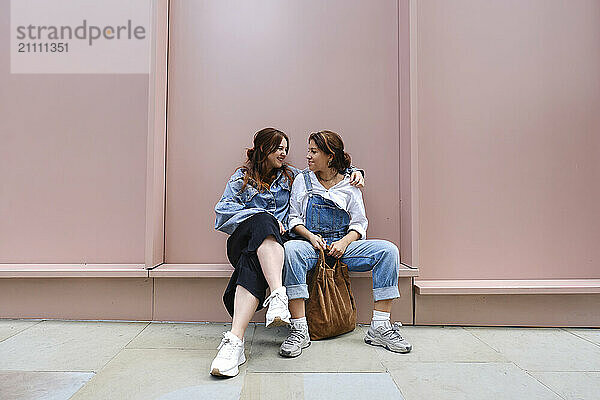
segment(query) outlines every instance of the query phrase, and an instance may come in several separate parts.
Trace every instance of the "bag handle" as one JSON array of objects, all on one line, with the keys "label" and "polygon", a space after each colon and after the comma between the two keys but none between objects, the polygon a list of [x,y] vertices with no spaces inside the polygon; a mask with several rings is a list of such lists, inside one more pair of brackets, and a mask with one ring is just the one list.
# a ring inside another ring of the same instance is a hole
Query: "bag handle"
[{"label": "bag handle", "polygon": [[[319,260],[317,263],[322,260],[322,265],[323,269],[336,269],[341,262],[341,260],[340,259],[336,259],[334,265],[328,266],[330,265],[327,265],[325,259],[326,261],[324,250],[321,248],[319,248]],[[321,238],[321,235],[316,235],[320,238]]]},{"label": "bag handle", "polygon": [[324,250],[321,248],[319,248],[319,258],[323,260],[323,264],[325,261],[325,257]]},{"label": "bag handle", "polygon": [[319,259],[317,262],[317,266],[321,267],[324,270],[330,269],[333,270],[337,269],[341,264],[341,260],[339,259],[335,259],[335,261],[332,265],[328,265],[326,262],[325,254],[323,249],[319,249]]},{"label": "bag handle", "polygon": [[[319,247],[319,257],[321,261],[322,259],[323,264],[325,264],[325,254],[323,249]],[[322,239],[322,236],[319,234],[316,235],[316,236],[321,239]]]}]

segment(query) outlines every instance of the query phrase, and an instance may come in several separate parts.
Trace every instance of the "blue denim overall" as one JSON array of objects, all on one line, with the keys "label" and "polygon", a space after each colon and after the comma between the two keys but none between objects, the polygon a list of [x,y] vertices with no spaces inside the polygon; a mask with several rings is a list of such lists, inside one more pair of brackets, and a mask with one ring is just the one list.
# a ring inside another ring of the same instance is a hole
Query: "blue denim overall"
[{"label": "blue denim overall", "polygon": [[302,171],[309,198],[306,211],[306,217],[305,226],[311,232],[322,237],[328,245],[344,237],[347,233],[350,221],[350,216],[345,210],[341,209],[332,201],[324,198],[318,194],[314,194],[309,171]]},{"label": "blue denim overall", "polygon": [[[398,284],[398,275],[400,262],[398,248],[392,243],[385,240],[358,240],[349,244],[341,258],[342,262],[348,266],[348,270],[363,272],[372,270],[374,301],[390,299],[399,297]],[[308,171],[303,171],[305,184],[309,198],[305,213],[305,227],[314,234],[321,235],[328,245],[343,238],[347,234],[350,221],[350,215],[331,201],[313,192],[313,188]],[[308,298],[308,288],[306,284],[306,273],[315,266],[318,259],[318,253],[309,242],[302,240],[289,240],[284,245],[285,251],[283,277],[289,299]]]}]

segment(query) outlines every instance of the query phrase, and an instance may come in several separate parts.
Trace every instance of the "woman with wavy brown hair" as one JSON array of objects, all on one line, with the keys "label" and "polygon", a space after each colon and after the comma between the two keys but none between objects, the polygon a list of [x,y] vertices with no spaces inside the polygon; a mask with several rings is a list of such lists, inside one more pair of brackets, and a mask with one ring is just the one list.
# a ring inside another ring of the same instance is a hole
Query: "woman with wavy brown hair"
[{"label": "woman with wavy brown hair", "polygon": [[[216,217],[215,228],[230,235],[227,241],[227,256],[234,270],[223,297],[226,308],[233,318],[231,331],[225,332],[216,357],[211,365],[211,374],[221,376],[234,376],[238,374],[240,365],[245,362],[244,347],[244,332],[256,310],[268,306],[265,326],[289,325],[290,319],[286,289],[282,283],[282,273],[284,258],[284,242],[288,216],[290,191],[293,180],[300,171],[284,162],[289,150],[289,138],[285,133],[274,128],[264,128],[254,134],[253,147],[247,150],[247,159],[245,165],[237,169],[228,182],[221,198],[215,207]],[[354,183],[362,186],[364,182],[360,173],[354,171],[352,178]],[[267,287],[271,294],[265,299]]]}]

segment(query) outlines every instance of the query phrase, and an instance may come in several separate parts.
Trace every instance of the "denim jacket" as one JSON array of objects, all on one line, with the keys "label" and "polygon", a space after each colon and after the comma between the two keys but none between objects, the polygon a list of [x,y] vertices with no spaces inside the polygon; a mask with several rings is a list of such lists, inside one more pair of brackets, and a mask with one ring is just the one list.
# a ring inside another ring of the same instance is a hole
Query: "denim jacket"
[{"label": "denim jacket", "polygon": [[[260,212],[267,212],[283,223],[284,227],[287,227],[290,195],[293,179],[302,171],[287,164],[292,179],[290,183],[280,169],[269,190],[260,192],[249,183],[242,192],[244,173],[241,168],[235,171],[229,180],[220,201],[215,206],[216,219],[214,228],[231,235],[243,221]],[[346,173],[352,172],[358,169],[351,166]],[[364,170],[359,170],[364,175]]]},{"label": "denim jacket", "polygon": [[[215,225],[215,229],[219,230],[231,235],[240,224],[249,217],[261,212],[267,212],[271,214],[285,225],[286,227],[289,207],[289,200],[292,182],[289,182],[281,170],[271,185],[269,190],[265,190],[261,192],[250,184],[246,185],[243,191],[241,190],[243,185],[244,173],[242,169],[238,169],[231,177],[220,200],[215,207],[216,218]],[[288,166],[292,180],[300,172],[297,168]]]}]

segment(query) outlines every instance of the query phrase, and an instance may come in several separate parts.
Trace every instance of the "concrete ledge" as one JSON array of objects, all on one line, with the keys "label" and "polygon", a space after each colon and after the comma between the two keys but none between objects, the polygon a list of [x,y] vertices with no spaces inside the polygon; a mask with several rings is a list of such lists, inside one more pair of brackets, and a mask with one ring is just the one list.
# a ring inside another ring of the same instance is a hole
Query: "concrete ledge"
[{"label": "concrete ledge", "polygon": [[[0,264],[0,279],[0,292],[0,318],[114,319],[174,321],[201,321],[226,322],[231,320],[222,303],[223,292],[231,275],[232,269],[228,264],[163,264],[152,270],[146,270],[143,265],[81,264]],[[406,267],[401,270],[398,286],[402,297],[393,303],[392,318],[405,324],[413,324],[413,278],[419,270]],[[357,306],[358,322],[370,322],[373,304],[371,272],[351,274],[352,288]],[[264,310],[254,316],[253,321],[264,322]]]},{"label": "concrete ledge", "polygon": [[415,293],[419,295],[492,295],[496,294],[500,295],[505,294],[600,294],[600,279],[578,279],[556,280],[552,279],[550,280],[419,280],[415,281]]},{"label": "concrete ledge", "polygon": [[[197,321],[230,322],[231,318],[226,311],[222,301],[223,293],[230,277],[202,277],[198,278],[182,277],[154,277],[153,320],[164,321]],[[357,322],[367,323],[371,320],[373,307],[371,274],[367,276],[351,277],[351,283],[357,309]],[[395,301],[392,310],[392,319],[407,325],[413,324],[413,297],[412,293],[413,283],[413,278],[399,278],[399,289],[401,297]],[[254,322],[264,322],[264,310],[252,316]]]},{"label": "concrete ledge", "polygon": [[231,276],[233,269],[229,264],[162,264],[155,268],[150,270],[149,271],[149,276],[153,278],[228,278]]},{"label": "concrete ledge", "polygon": [[[110,277],[177,278],[230,278],[233,269],[229,264],[162,264],[152,270],[146,270],[144,264],[0,264],[0,278],[105,278]],[[403,264],[398,277],[402,278],[418,276],[419,270]],[[371,271],[366,272],[351,272],[350,277],[371,277]]]},{"label": "concrete ledge", "polygon": [[153,282],[148,278],[80,278],[28,278],[0,279],[0,318],[47,318],[52,319],[117,320],[152,320],[152,310]]},{"label": "concrete ledge", "polygon": [[[233,268],[228,264],[162,264],[157,267],[149,271],[149,277],[172,278],[192,277],[195,278],[230,278]],[[414,277],[418,276],[419,272],[418,268],[414,268],[402,263],[400,270],[399,277],[402,278]],[[350,277],[371,277],[371,271],[366,272],[351,272]]]},{"label": "concrete ledge", "polygon": [[415,325],[457,325],[490,326],[556,327],[600,327],[600,294],[525,294],[521,295],[507,294],[477,295],[420,295],[416,294],[415,299]]},{"label": "concrete ledge", "polygon": [[0,278],[113,278],[148,278],[148,273],[144,264],[0,264]]},{"label": "concrete ledge", "polygon": [[[153,319],[164,321],[202,321],[225,322],[231,320],[222,303],[222,295],[233,270],[229,264],[162,264],[149,271],[149,277],[154,279],[154,310]],[[399,287],[401,298],[395,302],[392,314],[393,319],[408,324],[413,324],[413,306],[412,285],[413,277],[418,276],[419,270],[403,263],[400,270]],[[357,306],[357,322],[369,322],[371,318],[373,305],[371,271],[366,272],[351,272],[352,288]],[[253,317],[253,321],[264,322],[264,310]]]}]

